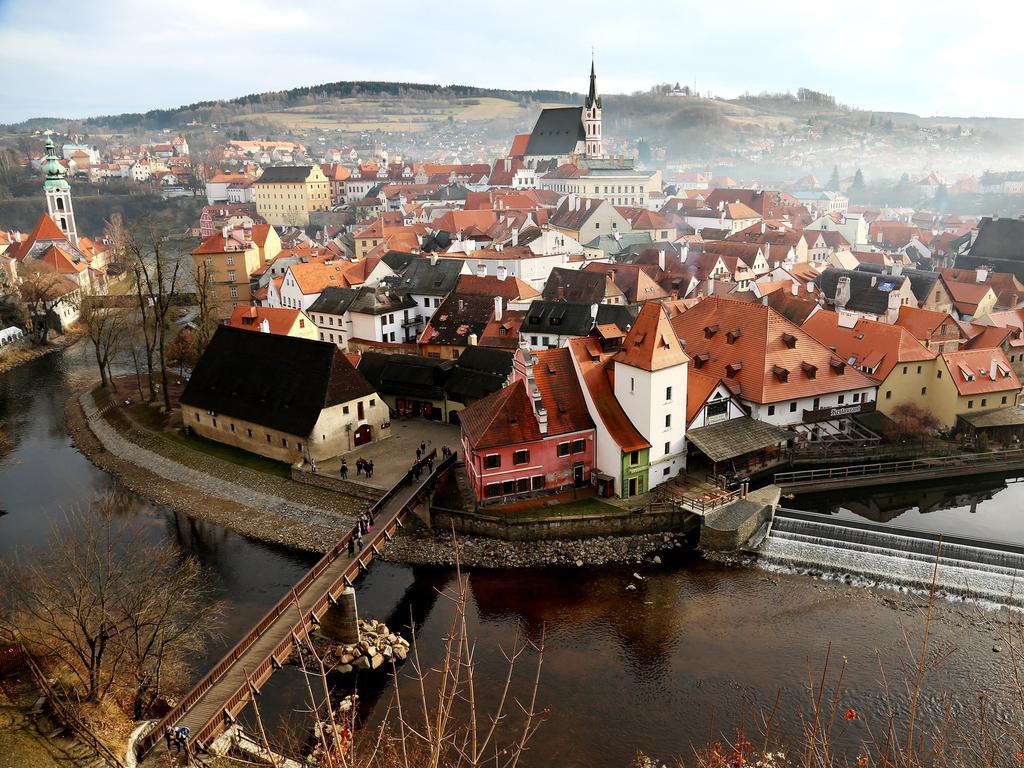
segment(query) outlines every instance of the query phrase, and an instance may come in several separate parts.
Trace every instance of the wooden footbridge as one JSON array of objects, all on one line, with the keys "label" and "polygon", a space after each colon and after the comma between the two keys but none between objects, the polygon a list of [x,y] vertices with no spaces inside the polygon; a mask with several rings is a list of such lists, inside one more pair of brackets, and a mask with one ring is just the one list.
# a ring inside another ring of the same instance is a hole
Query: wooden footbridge
[{"label": "wooden footbridge", "polygon": [[364,539],[363,548],[351,556],[347,553],[351,530],[306,573],[298,583],[206,674],[180,702],[136,743],[136,754],[140,759],[162,739],[165,728],[186,726],[190,729],[189,746],[193,749],[204,749],[230,726],[263,685],[285,661],[293,650],[353,582],[392,537],[404,518],[419,504],[428,502],[439,479],[451,470],[457,459],[454,453],[436,465],[432,472],[426,472],[428,459],[436,459],[435,450],[418,463],[425,474],[417,479],[411,470],[373,505],[374,527]]},{"label": "wooden footbridge", "polygon": [[820,469],[783,472],[774,474],[774,483],[782,488],[784,493],[800,493],[899,483],[926,481],[939,478],[1024,471],[1024,449],[1012,449],[985,453],[962,454]]}]

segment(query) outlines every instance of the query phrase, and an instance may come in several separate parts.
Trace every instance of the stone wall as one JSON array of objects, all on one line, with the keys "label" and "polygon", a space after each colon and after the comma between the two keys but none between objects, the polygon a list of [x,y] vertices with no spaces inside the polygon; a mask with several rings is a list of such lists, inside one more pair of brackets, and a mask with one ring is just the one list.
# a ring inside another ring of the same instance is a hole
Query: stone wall
[{"label": "stone wall", "polygon": [[780,490],[778,486],[770,485],[706,514],[701,527],[700,546],[705,550],[724,552],[740,551],[760,528],[771,520],[780,497]]},{"label": "stone wall", "polygon": [[452,510],[435,507],[431,508],[431,521],[433,529],[448,531],[453,527],[457,533],[514,541],[583,538],[601,536],[615,536],[661,532],[683,532],[696,529],[700,519],[692,513],[672,506],[667,506],[639,512],[623,510],[621,514],[588,515],[567,517],[554,516],[527,520],[512,520],[478,513]]}]

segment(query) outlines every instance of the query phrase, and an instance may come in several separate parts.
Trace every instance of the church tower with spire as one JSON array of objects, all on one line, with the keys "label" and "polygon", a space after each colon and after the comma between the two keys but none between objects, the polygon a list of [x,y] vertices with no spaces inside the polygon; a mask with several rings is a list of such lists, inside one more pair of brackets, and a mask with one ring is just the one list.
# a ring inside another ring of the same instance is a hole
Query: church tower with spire
[{"label": "church tower with spire", "polygon": [[603,156],[601,107],[601,98],[597,95],[595,67],[592,59],[589,90],[583,112],[583,117],[585,133],[585,154],[587,158],[599,158]]},{"label": "church tower with spire", "polygon": [[45,143],[46,151],[46,158],[42,168],[46,175],[43,187],[47,203],[49,216],[56,223],[72,245],[78,247],[78,238],[72,203],[70,186],[66,178],[66,170],[57,157],[54,143],[48,135]]}]

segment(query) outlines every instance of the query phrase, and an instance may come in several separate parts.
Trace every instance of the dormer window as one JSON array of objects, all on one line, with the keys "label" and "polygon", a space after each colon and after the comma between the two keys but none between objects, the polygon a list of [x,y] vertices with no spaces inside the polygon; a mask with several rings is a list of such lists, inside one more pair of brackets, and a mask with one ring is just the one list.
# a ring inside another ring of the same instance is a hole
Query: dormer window
[{"label": "dormer window", "polygon": [[717,333],[719,329],[719,325],[715,324],[704,327],[704,332],[705,338],[709,339],[713,337]]},{"label": "dormer window", "polygon": [[846,362],[840,359],[836,358],[832,358],[830,361],[830,365],[837,373],[841,375],[845,372]]},{"label": "dormer window", "polygon": [[726,373],[729,378],[734,378],[742,370],[743,366],[742,362],[735,362],[737,363],[728,364],[726,367]]},{"label": "dormer window", "polygon": [[794,335],[787,333],[782,333],[781,338],[782,342],[790,349],[794,349],[797,344],[797,339]]},{"label": "dormer window", "polygon": [[730,345],[735,343],[735,341],[742,337],[742,329],[737,328],[737,329],[728,332],[726,336],[727,342]]},{"label": "dormer window", "polygon": [[808,379],[812,379],[816,378],[817,366],[814,365],[805,361],[801,363],[801,368]]},{"label": "dormer window", "polygon": [[694,364],[697,369],[701,368],[709,361],[710,357],[709,353],[705,352],[695,356],[693,359]]},{"label": "dormer window", "polygon": [[778,365],[773,365],[772,369],[772,373],[775,375],[779,382],[784,383],[788,382],[789,371],[785,368]]}]

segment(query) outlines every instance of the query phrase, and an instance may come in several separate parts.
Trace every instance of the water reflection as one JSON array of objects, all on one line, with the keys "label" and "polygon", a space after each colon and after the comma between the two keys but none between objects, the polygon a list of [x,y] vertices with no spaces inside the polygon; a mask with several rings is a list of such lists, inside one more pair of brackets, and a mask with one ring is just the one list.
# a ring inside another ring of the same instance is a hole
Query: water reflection
[{"label": "water reflection", "polygon": [[1024,517],[1018,513],[1024,503],[1024,484],[1018,473],[1007,476],[981,476],[959,481],[948,480],[867,488],[861,488],[802,495],[783,503],[791,508],[853,520],[863,519],[910,529],[957,535],[984,540],[1024,544]]}]

